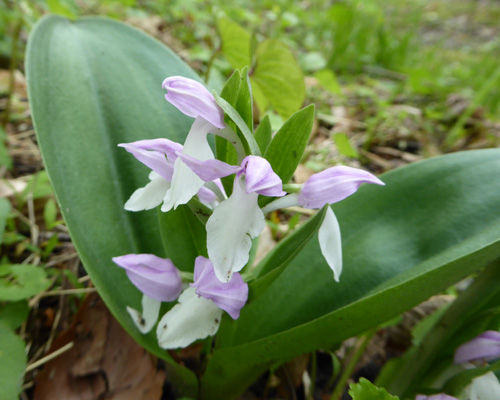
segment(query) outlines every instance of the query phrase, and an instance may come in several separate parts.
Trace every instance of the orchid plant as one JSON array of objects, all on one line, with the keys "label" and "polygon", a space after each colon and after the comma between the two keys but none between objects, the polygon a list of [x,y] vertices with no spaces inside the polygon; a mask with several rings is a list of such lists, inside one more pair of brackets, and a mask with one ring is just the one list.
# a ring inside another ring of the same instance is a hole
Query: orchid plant
[{"label": "orchid plant", "polygon": [[[157,336],[160,347],[170,349],[186,346],[197,340],[217,333],[223,310],[236,320],[248,297],[248,285],[239,272],[249,263],[252,240],[260,235],[265,226],[265,214],[284,207],[297,206],[314,209],[326,207],[325,217],[318,230],[318,236],[321,252],[333,273],[333,278],[338,282],[342,271],[341,238],[339,224],[329,205],[340,201],[356,192],[362,183],[385,184],[369,172],[345,166],[332,167],[311,177],[302,185],[295,185],[291,194],[283,190],[283,182],[273,169],[271,163],[264,157],[246,152],[241,138],[224,120],[224,112],[210,92],[198,81],[174,75],[163,80],[162,88],[167,89],[165,99],[186,115],[195,119],[183,146],[165,138],[118,144],[151,169],[147,186],[135,190],[125,205],[125,209],[131,211],[148,210],[161,205],[161,212],[167,212],[196,198],[207,207],[209,215],[206,225],[206,245],[209,258],[197,256],[194,268],[194,281],[181,293],[181,287],[191,276],[183,280],[180,272],[169,259],[163,259],[151,254],[130,254],[112,258],[115,263],[126,270],[130,280],[143,294],[142,313],[127,306],[129,314],[142,333],[148,333],[157,322],[161,303],[178,300],[178,304],[165,314],[158,323]],[[232,165],[215,157],[207,141],[207,134],[219,135],[229,141],[238,155],[238,165]],[[220,179],[233,175],[234,179],[228,196]],[[262,203],[268,204],[261,208],[259,204],[259,195]]]},{"label": "orchid plant", "polygon": [[[71,21],[59,16],[47,16],[38,22],[29,38],[26,66],[31,110],[37,136],[47,170],[75,247],[97,290],[119,322],[147,350],[166,361],[169,378],[178,398],[235,399],[263,373],[297,356],[321,349],[334,350],[343,340],[370,332],[474,273],[477,277],[439,318],[435,318],[405,356],[387,363],[376,384],[402,399],[455,397],[484,378],[499,365],[471,359],[471,348],[457,351],[457,359],[466,359],[442,385],[429,385],[451,365],[455,349],[485,331],[498,331],[500,235],[500,186],[494,183],[500,174],[500,151],[496,149],[461,152],[428,159],[383,174],[379,179],[367,171],[338,165],[317,173],[300,185],[292,180],[311,136],[315,112],[313,104],[297,111],[274,133],[267,115],[259,119],[253,113],[253,100],[251,80],[259,81],[252,68],[237,70],[222,87],[207,89],[198,76],[166,47],[142,33],[119,22],[92,17]],[[285,215],[279,210],[316,209],[260,260],[254,259],[260,236],[268,216]],[[178,362],[177,350],[195,343],[204,364],[195,372]],[[479,348],[488,343],[481,357],[494,356],[491,345],[498,339],[490,332],[478,339]],[[259,74],[268,77],[266,90],[272,91],[276,70],[264,71],[266,63],[260,57]]]}]

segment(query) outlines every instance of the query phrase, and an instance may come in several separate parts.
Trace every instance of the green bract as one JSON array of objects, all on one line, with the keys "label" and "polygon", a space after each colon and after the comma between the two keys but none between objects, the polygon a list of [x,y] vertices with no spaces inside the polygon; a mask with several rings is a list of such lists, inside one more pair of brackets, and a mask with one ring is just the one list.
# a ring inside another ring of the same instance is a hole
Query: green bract
[{"label": "green bract", "polygon": [[[340,283],[335,283],[319,249],[317,231],[325,214],[324,209],[280,244],[255,270],[257,278],[250,283],[250,300],[237,321],[224,317],[201,383],[200,397],[209,399],[234,398],[268,368],[302,353],[333,345],[392,318],[489,263],[500,255],[500,185],[492,185],[492,178],[500,174],[500,149],[459,153],[423,161],[382,175],[386,188],[372,186],[362,187],[357,194],[333,207],[340,223],[343,238],[344,270]],[[132,162],[130,155],[115,146],[119,143],[163,137],[182,143],[192,121],[179,113],[164,101],[160,84],[166,76],[179,75],[196,79],[195,74],[167,48],[140,32],[125,25],[100,18],[85,18],[72,22],[64,18],[51,16],[41,20],[31,34],[27,58],[27,72],[33,117],[44,160],[65,220],[84,264],[101,295],[115,316],[139,343],[169,362],[170,376],[176,376],[178,389],[186,395],[196,396],[198,381],[192,372],[178,365],[157,344],[153,333],[143,336],[136,329],[126,311],[127,304],[140,309],[140,293],[111,261],[112,257],[133,252],[153,253],[160,257],[169,256],[184,269],[203,251],[202,220],[193,214],[191,204],[159,219],[156,211],[133,213],[123,211],[123,205],[132,192],[147,180],[147,169]],[[264,126],[254,140],[249,111],[248,81],[245,71],[236,73],[230,82],[238,96],[222,92],[223,104],[248,151],[265,153],[287,181],[299,160],[310,132],[294,132],[295,126],[310,131],[312,108],[296,113],[269,144],[270,130]],[[217,141],[217,153],[224,159],[232,157],[222,141]],[[288,135],[299,145],[297,155],[293,154],[284,135]],[[175,233],[175,244],[167,240]]]}]

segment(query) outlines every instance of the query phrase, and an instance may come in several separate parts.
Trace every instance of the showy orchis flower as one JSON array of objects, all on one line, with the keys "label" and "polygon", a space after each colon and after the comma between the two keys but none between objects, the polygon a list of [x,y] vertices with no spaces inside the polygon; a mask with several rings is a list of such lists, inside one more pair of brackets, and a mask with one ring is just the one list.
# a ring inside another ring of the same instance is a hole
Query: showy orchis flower
[{"label": "showy orchis flower", "polygon": [[128,312],[141,333],[148,333],[154,326],[158,319],[161,303],[175,301],[178,297],[178,303],[162,317],[157,328],[157,335],[160,346],[166,349],[170,349],[187,346],[196,340],[215,334],[219,327],[223,311],[227,312],[233,319],[239,318],[241,308],[245,305],[248,297],[248,286],[243,280],[240,274],[234,274],[230,282],[224,283],[217,279],[211,261],[203,256],[196,257],[194,272],[194,282],[181,293],[182,283],[180,272],[169,259],[165,259],[149,254],[130,254],[124,256],[112,258],[115,263],[126,270],[131,282],[143,293],[142,304],[143,309],[141,313],[131,307],[127,307]]},{"label": "showy orchis flower", "polygon": [[182,282],[179,270],[174,265],[170,259],[164,259],[151,254],[131,254],[112,258],[117,265],[125,269],[128,277],[133,284],[143,293],[142,305],[143,309],[142,313],[128,306],[127,310],[138,328],[143,333],[149,332],[157,321],[161,302],[166,302],[175,301],[179,295],[182,289]]},{"label": "showy orchis flower", "polygon": [[437,394],[428,396],[424,395],[417,395],[415,399],[416,400],[458,400],[458,399],[452,396],[446,395],[448,394],[440,393],[442,394]]},{"label": "showy orchis flower", "polygon": [[233,273],[241,270],[248,261],[250,249],[252,245],[251,239],[259,235],[265,227],[265,220],[264,215],[258,204],[258,195],[277,197],[287,194],[282,190],[282,182],[267,160],[258,156],[248,156],[242,161],[241,166],[233,166],[217,160],[201,161],[191,157],[180,154],[180,158],[205,182],[236,173],[231,196],[217,206],[206,224],[207,234],[207,247],[209,258],[213,262],[216,275],[222,281],[226,282],[230,280]]},{"label": "showy orchis flower", "polygon": [[[196,118],[186,138],[182,153],[202,161],[215,159],[214,155],[207,141],[207,137],[209,133],[221,136],[225,138],[235,145],[236,149],[241,152],[242,147],[236,135],[224,122],[224,114],[222,110],[217,104],[213,96],[203,85],[196,81],[183,77],[176,76],[165,79],[161,86],[168,91],[164,98],[186,115]],[[204,182],[185,165],[181,159],[177,158],[174,164],[173,174],[170,187],[166,194],[164,203],[161,210],[165,212],[174,209],[181,204],[186,204],[203,186]]]},{"label": "showy orchis flower", "polygon": [[[293,193],[274,201],[262,209],[264,213],[285,207],[300,206],[313,209],[320,208],[328,204],[332,204],[342,200],[356,192],[361,184],[366,183],[385,185],[382,181],[370,173],[363,170],[345,166],[336,166],[311,176],[302,187],[298,193]],[[327,263],[334,273],[334,278],[338,283],[342,268],[342,255],[340,227],[332,209],[328,207],[324,220],[319,230],[318,237],[321,251]]]},{"label": "showy orchis flower", "polygon": [[[177,154],[183,150],[183,146],[170,140],[159,138],[161,139],[145,140],[127,143],[117,145],[124,148],[136,158],[136,159],[153,170],[149,175],[150,182],[145,187],[137,189],[131,196],[125,205],[125,209],[129,211],[139,211],[152,209],[163,203],[162,211],[168,211],[167,198],[174,172],[174,164],[178,156]],[[218,199],[214,193],[205,187],[200,187],[197,193],[200,200],[204,203],[211,206],[215,205]]]},{"label": "showy orchis flower", "polygon": [[473,339],[461,345],[455,352],[454,361],[457,364],[479,360],[489,361],[500,358],[500,333],[496,331],[490,330],[485,332]]},{"label": "showy orchis flower", "polygon": [[209,259],[200,256],[195,259],[194,282],[180,295],[178,304],[171,309],[160,321],[157,328],[157,336],[160,347],[167,349],[172,349],[186,346],[195,341],[215,334],[219,327],[223,311],[227,312],[233,319],[237,319],[248,298],[248,286],[243,280],[240,274],[235,273],[229,283],[221,283],[215,275],[212,263]]},{"label": "showy orchis flower", "polygon": [[162,83],[162,88],[167,90],[165,97],[167,101],[179,109],[184,114],[193,118],[200,117],[207,121],[217,128],[222,129],[225,127],[223,112],[216,103],[212,94],[200,83],[194,80],[180,76],[173,76],[165,79]]}]

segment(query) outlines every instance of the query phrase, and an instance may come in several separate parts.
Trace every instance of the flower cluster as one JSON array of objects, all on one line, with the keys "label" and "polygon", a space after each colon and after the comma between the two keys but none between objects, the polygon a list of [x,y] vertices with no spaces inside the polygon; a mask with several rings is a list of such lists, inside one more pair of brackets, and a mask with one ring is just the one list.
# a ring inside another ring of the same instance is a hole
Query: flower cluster
[{"label": "flower cluster", "polygon": [[[162,259],[150,254],[130,254],[112,259],[116,264],[125,269],[130,280],[143,294],[142,313],[128,307],[129,313],[142,333],[149,332],[157,322],[161,303],[178,300],[177,304],[161,318],[157,326],[157,335],[160,346],[167,349],[187,346],[194,341],[215,334],[219,326],[223,311],[227,312],[233,319],[237,319],[248,298],[248,286],[239,273],[248,262],[253,238],[259,236],[265,226],[265,213],[281,208],[295,206],[317,209],[344,199],[355,192],[362,183],[384,184],[377,178],[368,172],[344,166],[333,167],[314,175],[296,192],[289,194],[283,190],[283,183],[268,161],[260,156],[246,153],[239,137],[224,121],[224,113],[208,90],[201,83],[182,77],[168,77],[161,86],[167,90],[165,99],[185,114],[195,119],[183,145],[164,139],[143,140],[131,143],[119,144],[139,161],[150,168],[149,183],[135,191],[125,205],[125,209],[131,211],[148,210],[161,205],[161,212],[167,212],[191,201],[195,196],[212,211],[206,223],[208,259],[200,256],[196,260],[194,268],[194,282],[182,291],[182,275],[169,259]],[[339,226],[332,209],[329,206],[318,234],[321,251],[333,272],[334,278],[338,282],[342,269],[341,243]],[[238,165],[232,165],[216,159],[207,140],[208,134],[221,136],[233,144],[238,156]],[[228,197],[220,179],[234,174],[232,190]],[[259,196],[276,198],[262,209],[259,205]]]}]

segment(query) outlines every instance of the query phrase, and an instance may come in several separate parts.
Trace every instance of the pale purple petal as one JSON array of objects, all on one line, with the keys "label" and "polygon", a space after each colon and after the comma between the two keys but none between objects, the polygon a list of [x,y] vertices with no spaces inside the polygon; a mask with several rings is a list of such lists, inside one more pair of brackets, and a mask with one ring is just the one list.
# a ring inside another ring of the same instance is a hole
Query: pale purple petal
[{"label": "pale purple petal", "polygon": [[385,185],[382,181],[370,173],[359,169],[345,166],[335,166],[313,175],[306,181],[298,196],[298,200],[302,207],[313,209],[321,208],[326,204],[332,204],[342,200],[356,192],[362,183],[371,183],[381,185]]},{"label": "pale purple petal", "polygon": [[172,76],[164,80],[162,84],[162,88],[168,90],[165,96],[166,100],[176,107],[184,114],[194,118],[200,117],[209,122],[214,126],[220,129],[225,127],[223,110],[217,104],[212,94],[200,83],[194,80],[179,76]]},{"label": "pale purple petal", "polygon": [[180,296],[177,304],[160,319],[157,328],[157,335],[159,346],[165,349],[173,349],[187,346],[199,339],[214,335],[217,331],[219,327],[222,315],[222,310],[212,301],[196,295],[194,288],[188,287]]},{"label": "pale purple petal", "polygon": [[197,194],[200,201],[204,204],[208,206],[212,206],[214,203],[218,201],[218,198],[216,194],[211,190],[205,187],[201,187]]},{"label": "pale purple petal", "polygon": [[282,189],[282,182],[278,175],[273,171],[269,162],[264,158],[257,156],[247,156],[242,162],[243,171],[239,174],[245,173],[245,181],[247,193],[256,193],[267,196],[279,197],[287,194]]},{"label": "pale purple petal", "polygon": [[178,297],[182,289],[182,282],[179,271],[174,265],[170,259],[164,259],[151,254],[129,254],[111,259],[119,266],[125,269],[128,277],[135,286],[144,294],[153,299],[166,302],[173,301]]},{"label": "pale purple petal", "polygon": [[473,339],[461,345],[455,352],[454,362],[458,364],[475,360],[484,360],[489,361],[500,357],[500,332],[490,330],[485,332]]},{"label": "pale purple petal", "polygon": [[200,256],[195,259],[194,281],[190,286],[196,288],[196,294],[212,301],[220,308],[225,311],[234,319],[239,318],[241,308],[244,306],[248,298],[248,287],[239,273],[234,273],[230,281],[226,283],[221,282],[216,276],[214,270],[212,262],[204,257]]},{"label": "pale purple petal", "polygon": [[417,395],[415,399],[416,400],[458,400],[456,397],[450,396],[446,394],[442,393],[441,394],[437,394],[428,396],[424,395]]},{"label": "pale purple petal", "polygon": [[124,143],[117,145],[124,148],[138,160],[160,175],[167,180],[171,182],[173,171],[173,164],[177,156],[176,152],[182,151],[183,147],[181,144],[165,139],[155,139],[151,140],[143,140],[130,143]]},{"label": "pale purple petal", "polygon": [[258,193],[246,193],[244,184],[241,178],[235,178],[232,194],[228,199],[222,202],[215,208],[206,225],[207,233],[207,248],[209,257],[213,264],[217,278],[224,282],[229,282],[233,273],[241,270],[248,261],[253,238],[259,235],[265,227],[264,215],[258,205]]},{"label": "pale purple petal", "polygon": [[234,174],[241,170],[241,167],[231,165],[216,159],[202,160],[183,154],[179,153],[178,155],[185,164],[197,175],[205,182],[212,181],[229,175]]}]

